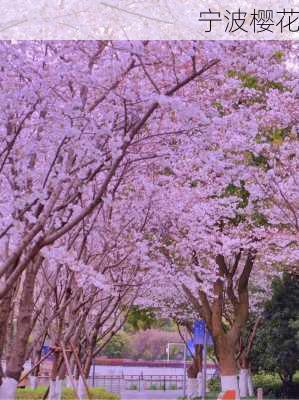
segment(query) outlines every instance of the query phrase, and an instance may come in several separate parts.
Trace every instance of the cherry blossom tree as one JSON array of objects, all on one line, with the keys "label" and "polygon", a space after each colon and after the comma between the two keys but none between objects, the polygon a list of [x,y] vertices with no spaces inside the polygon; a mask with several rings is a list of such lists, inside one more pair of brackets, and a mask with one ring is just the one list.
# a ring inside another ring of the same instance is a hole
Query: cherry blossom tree
[{"label": "cherry blossom tree", "polygon": [[[160,306],[174,316],[190,314],[204,318],[213,337],[221,372],[222,388],[239,390],[237,382],[238,367],[235,354],[242,330],[248,317],[250,302],[249,288],[252,280],[259,279],[259,285],[285,266],[291,269],[298,267],[298,109],[294,101],[298,96],[298,74],[290,62],[297,57],[292,42],[210,41],[137,41],[50,41],[12,42],[0,42],[1,65],[0,91],[2,104],[0,116],[0,355],[5,346],[17,348],[16,355],[8,355],[5,373],[1,370],[0,398],[13,399],[28,351],[29,334],[43,331],[41,318],[48,306],[51,311],[43,333],[51,336],[54,346],[69,346],[73,335],[77,339],[71,344],[88,350],[76,353],[83,365],[83,377],[88,375],[91,360],[121,325],[125,317],[122,310],[134,302],[151,303],[149,290],[154,287],[154,299],[162,299]],[[61,381],[69,367],[64,356],[56,357],[51,381]],[[18,328],[12,336],[10,327],[15,318]],[[76,309],[80,310],[77,322],[71,317]],[[45,304],[46,292],[51,300]]]},{"label": "cherry blossom tree", "polygon": [[[291,50],[290,43],[255,42],[221,43],[206,43],[206,50],[222,55],[221,62],[217,67],[214,81],[205,81],[206,102],[200,102],[200,112],[205,111],[208,121],[206,126],[192,132],[188,137],[180,138],[172,147],[171,157],[164,159],[164,166],[156,165],[155,182],[158,188],[156,208],[163,210],[153,222],[150,240],[152,248],[152,268],[156,269],[158,276],[165,272],[165,282],[173,277],[175,287],[181,286],[197,313],[205,319],[214,339],[215,349],[219,362],[223,390],[234,389],[239,393],[235,349],[248,316],[249,308],[249,280],[253,270],[262,270],[266,276],[271,276],[278,269],[286,265],[294,267],[298,264],[298,238],[296,230],[296,160],[298,116],[294,101],[298,87],[298,79],[283,61]],[[178,115],[185,110],[172,102],[166,102],[165,107],[173,107]],[[197,107],[189,101],[189,110],[193,109],[195,119]],[[231,324],[223,323],[230,314]],[[246,376],[247,371],[241,371],[241,376]],[[242,388],[241,396],[246,396]]]},{"label": "cherry blossom tree", "polygon": [[[12,308],[19,314],[18,321],[23,328],[11,341],[18,349],[18,354],[8,360],[4,381],[1,378],[0,397],[15,399],[16,385],[21,373],[32,323],[34,306],[32,298],[42,267],[59,269],[61,264],[74,264],[82,273],[97,272],[93,264],[91,272],[82,260],[91,231],[95,244],[105,232],[103,221],[97,217],[106,205],[119,201],[122,215],[132,204],[126,200],[129,193],[134,193],[136,202],[129,216],[135,218],[135,210],[143,208],[138,191],[144,187],[144,196],[151,192],[151,188],[142,184],[138,175],[151,160],[166,156],[168,138],[189,132],[193,124],[175,121],[173,115],[161,109],[160,103],[180,93],[184,98],[203,76],[218,63],[218,59],[207,58],[193,42],[73,42],[34,41],[30,42],[1,42],[1,54],[3,61],[1,68],[1,99],[6,106],[1,109],[0,188],[1,193],[0,210],[0,278],[1,354],[5,343]],[[100,256],[111,258],[114,250],[109,244],[110,238],[106,237],[107,249],[99,249]],[[119,187],[125,181],[127,186],[122,198],[116,199]],[[120,257],[128,257],[118,247],[119,255],[114,261],[119,267]],[[135,226],[136,232],[135,242],[139,244],[140,228]],[[13,307],[15,296],[22,297],[18,307]],[[140,257],[144,252],[144,246],[139,245]],[[118,275],[123,273],[120,266]],[[149,221],[145,218],[143,225]]]}]

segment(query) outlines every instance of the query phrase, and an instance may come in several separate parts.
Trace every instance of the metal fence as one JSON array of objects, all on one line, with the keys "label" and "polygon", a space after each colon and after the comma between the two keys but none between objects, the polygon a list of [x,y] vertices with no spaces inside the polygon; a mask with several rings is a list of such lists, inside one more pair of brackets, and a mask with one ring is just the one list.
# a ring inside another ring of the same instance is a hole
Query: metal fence
[{"label": "metal fence", "polygon": [[[101,387],[112,393],[119,394],[123,392],[131,392],[158,391],[183,391],[184,381],[184,375],[147,375],[141,374],[139,375],[91,375],[88,380],[88,385],[92,387]],[[48,385],[50,380],[50,376],[44,375],[38,377],[38,385]],[[214,375],[213,372],[207,374],[207,380],[211,379]],[[25,383],[29,385],[29,382]]]},{"label": "metal fence", "polygon": [[[145,375],[142,374],[138,375],[118,375],[113,376],[105,375],[97,375],[89,380],[90,385],[94,387],[102,387],[111,392],[116,393],[120,393],[123,391],[132,391],[138,392],[159,390],[160,391],[178,391],[183,390],[184,382],[184,375]],[[207,374],[207,380],[209,380],[216,375],[212,372],[211,372]]]},{"label": "metal fence", "polygon": [[116,394],[120,394],[123,390],[124,384],[124,377],[122,376],[111,376],[97,375],[90,378],[88,382],[90,386],[95,387],[101,387],[112,393]]},{"label": "metal fence", "polygon": [[149,390],[179,390],[183,388],[184,376],[182,375],[126,375],[124,378],[124,387],[123,385],[124,390],[136,390],[140,391]]}]

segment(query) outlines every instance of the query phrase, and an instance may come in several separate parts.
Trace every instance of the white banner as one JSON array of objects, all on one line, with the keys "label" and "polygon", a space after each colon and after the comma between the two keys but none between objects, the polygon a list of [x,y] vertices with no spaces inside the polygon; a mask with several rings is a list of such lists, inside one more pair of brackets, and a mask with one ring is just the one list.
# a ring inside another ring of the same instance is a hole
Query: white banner
[{"label": "white banner", "polygon": [[164,0],[52,0],[0,0],[1,21],[0,26],[0,39],[125,39],[162,39],[189,39],[206,40],[210,39],[277,40],[299,39],[299,0],[260,1]]}]

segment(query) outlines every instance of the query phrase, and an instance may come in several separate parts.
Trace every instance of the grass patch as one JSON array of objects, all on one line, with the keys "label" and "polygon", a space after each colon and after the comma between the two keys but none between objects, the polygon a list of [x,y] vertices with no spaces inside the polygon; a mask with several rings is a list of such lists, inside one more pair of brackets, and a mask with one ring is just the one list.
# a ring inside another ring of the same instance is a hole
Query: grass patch
[{"label": "grass patch", "polygon": [[[27,388],[23,389],[17,389],[17,400],[42,400],[43,397],[48,387],[39,387],[36,389],[31,389]],[[116,395],[108,392],[104,389],[100,388],[90,388],[92,399],[97,400],[119,400],[119,397]],[[62,400],[75,400],[75,398],[73,390],[68,388],[64,388],[63,393]]]},{"label": "grass patch", "polygon": [[[218,398],[219,392],[208,392],[206,395],[205,399],[212,400],[214,400]],[[243,400],[250,400],[255,399],[255,397],[251,397],[246,399],[244,398],[241,399]],[[187,400],[187,398],[180,397],[180,398],[177,399],[179,400]],[[195,398],[194,400],[201,400],[201,397],[197,397],[199,398]]]}]

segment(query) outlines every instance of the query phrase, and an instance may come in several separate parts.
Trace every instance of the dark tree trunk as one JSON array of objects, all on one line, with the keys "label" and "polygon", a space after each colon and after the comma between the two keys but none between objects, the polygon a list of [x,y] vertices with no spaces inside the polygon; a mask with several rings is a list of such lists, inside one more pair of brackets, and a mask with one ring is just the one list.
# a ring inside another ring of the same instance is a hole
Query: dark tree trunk
[{"label": "dark tree trunk", "polygon": [[[20,379],[25,360],[28,341],[32,328],[32,317],[34,306],[34,291],[35,281],[38,269],[36,264],[32,264],[27,268],[21,294],[19,310],[17,320],[16,332],[12,340],[12,345],[13,351],[8,354],[7,356],[6,377],[14,379],[17,381]],[[40,263],[39,259],[38,263]]]}]

